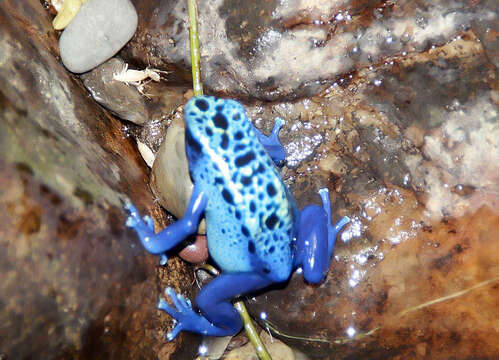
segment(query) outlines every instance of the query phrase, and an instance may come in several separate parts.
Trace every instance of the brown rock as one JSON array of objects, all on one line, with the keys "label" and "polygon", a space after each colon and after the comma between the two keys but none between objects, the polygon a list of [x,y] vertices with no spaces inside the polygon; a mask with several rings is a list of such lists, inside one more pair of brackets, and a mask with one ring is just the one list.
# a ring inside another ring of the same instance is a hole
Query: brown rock
[{"label": "brown rock", "polygon": [[84,85],[96,101],[121,119],[127,120],[139,125],[146,123],[149,119],[149,115],[143,95],[132,85],[114,79],[114,74],[119,74],[125,70],[125,63],[121,60],[117,58],[113,58],[89,72],[81,75]]},{"label": "brown rock", "polygon": [[[497,155],[499,148],[494,93],[495,72],[476,36],[469,31],[460,39],[420,54],[413,54],[359,73],[344,87],[334,85],[320,97],[250,109],[263,119],[274,113],[288,121],[281,134],[287,150],[297,151],[293,144],[303,144],[305,139],[320,136],[320,140],[298,164],[284,169],[283,176],[290,185],[300,205],[318,201],[316,190],[325,184],[336,190],[333,206],[335,216],[349,215],[353,221],[337,242],[335,257],[326,281],[318,286],[305,285],[301,276],[295,275],[284,289],[271,291],[255,299],[251,309],[257,319],[265,311],[268,326],[287,343],[300,347],[308,356],[318,358],[360,358],[381,359],[404,358],[423,353],[435,359],[462,358],[495,358],[499,352],[495,342],[492,318],[496,308],[497,269],[498,223]],[[299,110],[306,103],[307,111]]]},{"label": "brown rock", "polygon": [[[57,59],[57,41],[48,15],[38,1],[17,2],[7,1],[2,3],[0,18],[0,150],[3,155],[0,168],[0,184],[5,191],[0,192],[0,272],[2,276],[0,283],[0,356],[12,359],[40,358],[47,359],[138,359],[175,358],[192,358],[197,348],[197,339],[186,334],[176,343],[167,343],[164,337],[166,316],[159,317],[155,307],[159,293],[156,277],[156,258],[144,254],[134,233],[124,227],[125,214],[122,203],[130,196],[140,209],[154,209],[152,197],[148,188],[147,170],[131,142],[126,137],[121,124],[92,100],[78,78],[69,74]],[[179,260],[172,260],[162,276],[161,287],[168,283],[180,290],[193,279]]]}]

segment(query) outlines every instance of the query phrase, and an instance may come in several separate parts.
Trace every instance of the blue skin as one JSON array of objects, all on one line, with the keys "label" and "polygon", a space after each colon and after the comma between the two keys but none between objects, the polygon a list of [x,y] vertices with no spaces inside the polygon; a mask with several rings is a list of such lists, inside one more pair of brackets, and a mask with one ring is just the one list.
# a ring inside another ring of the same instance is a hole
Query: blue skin
[{"label": "blue skin", "polygon": [[126,205],[131,214],[127,220],[127,226],[134,228],[146,250],[154,254],[162,255],[178,245],[187,237],[196,233],[201,217],[206,217],[208,247],[210,255],[223,272],[202,289],[196,299],[196,306],[201,313],[194,310],[189,300],[176,293],[169,287],[164,291],[171,299],[173,307],[164,300],[159,301],[158,308],[170,314],[176,321],[176,326],[166,337],[171,341],[183,330],[213,336],[226,336],[235,334],[242,329],[242,321],[230,301],[235,298],[252,293],[273,284],[287,281],[294,269],[302,268],[305,280],[311,283],[318,283],[324,278],[329,268],[336,236],[349,221],[346,216],[337,223],[331,226],[331,211],[328,189],[319,190],[323,206],[309,205],[299,212],[294,199],[283,182],[275,165],[284,160],[285,152],[278,139],[278,133],[283,123],[282,119],[277,119],[270,137],[263,135],[250,122],[242,105],[235,101],[203,96],[191,99],[185,106],[186,134],[186,152],[194,188],[185,215],[159,233],[155,234],[152,221],[147,215],[143,220],[133,205]]}]

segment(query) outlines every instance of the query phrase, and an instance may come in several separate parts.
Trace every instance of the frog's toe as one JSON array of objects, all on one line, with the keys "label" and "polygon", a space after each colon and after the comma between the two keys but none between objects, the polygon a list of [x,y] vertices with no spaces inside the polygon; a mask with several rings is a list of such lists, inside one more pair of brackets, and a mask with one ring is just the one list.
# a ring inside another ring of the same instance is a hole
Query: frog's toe
[{"label": "frog's toe", "polygon": [[170,297],[174,305],[179,311],[186,310],[191,310],[192,308],[191,302],[184,297],[180,294],[176,293],[172,288],[168,287],[165,290],[165,294]]},{"label": "frog's toe", "polygon": [[166,300],[162,299],[161,298],[158,302],[157,308],[167,313],[172,317],[175,319],[179,316],[179,314]]},{"label": "frog's toe", "polygon": [[125,206],[125,208],[130,214],[137,213],[138,213],[138,212],[134,205],[130,202],[126,202],[124,208]]},{"label": "frog's toe", "polygon": [[159,265],[162,266],[166,266],[168,262],[168,258],[166,254],[161,254],[159,260]]},{"label": "frog's toe", "polygon": [[172,288],[169,287],[165,289],[165,294],[171,299],[173,306],[161,298],[158,303],[158,309],[166,312],[175,320],[176,325],[172,331],[167,334],[167,339],[171,341],[177,336],[180,331],[184,330],[189,331],[202,332],[199,328],[199,324],[202,324],[207,321],[193,309],[190,300],[175,292]]},{"label": "frog's toe", "polygon": [[128,227],[132,228],[136,228],[140,223],[140,219],[136,219],[138,218],[132,215],[129,215],[126,220],[125,225]]},{"label": "frog's toe", "polygon": [[139,212],[133,204],[129,202],[125,204],[125,209],[129,212],[129,216],[127,218],[125,223],[127,227],[135,228],[141,221]]},{"label": "frog's toe", "polygon": [[274,121],[274,125],[272,131],[272,135],[277,137],[280,130],[285,123],[285,120],[279,117],[276,117]]},{"label": "frog's toe", "polygon": [[348,216],[345,216],[337,222],[334,226],[334,231],[337,232],[341,231],[344,226],[348,224],[351,220]]},{"label": "frog's toe", "polygon": [[166,335],[167,340],[170,341],[174,340],[183,329],[182,324],[178,324],[171,330],[173,331],[168,332]]},{"label": "frog's toe", "polygon": [[143,218],[143,220],[147,226],[148,226],[151,231],[154,231],[154,223],[152,219],[149,215],[145,215]]}]

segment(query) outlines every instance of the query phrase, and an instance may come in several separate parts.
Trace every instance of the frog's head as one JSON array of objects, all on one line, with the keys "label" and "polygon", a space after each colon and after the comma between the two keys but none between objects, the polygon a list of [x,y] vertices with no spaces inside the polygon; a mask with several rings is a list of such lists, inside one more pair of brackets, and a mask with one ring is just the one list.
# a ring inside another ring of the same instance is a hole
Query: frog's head
[{"label": "frog's head", "polygon": [[234,140],[234,133],[241,129],[245,129],[250,126],[243,121],[246,117],[244,107],[236,101],[224,99],[220,99],[209,96],[198,96],[190,99],[187,103],[184,109],[184,113],[186,124],[186,151],[190,163],[194,162],[198,158],[203,155],[207,156],[212,160],[216,161],[218,157],[223,157],[227,151],[231,151],[231,146]]}]

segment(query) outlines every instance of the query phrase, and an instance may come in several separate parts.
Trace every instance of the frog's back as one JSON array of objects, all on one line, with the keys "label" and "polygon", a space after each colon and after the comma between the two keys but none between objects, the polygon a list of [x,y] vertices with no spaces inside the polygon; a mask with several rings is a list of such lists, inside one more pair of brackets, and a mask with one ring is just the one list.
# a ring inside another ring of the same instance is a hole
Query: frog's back
[{"label": "frog's back", "polygon": [[210,254],[220,267],[226,272],[259,272],[277,281],[282,281],[288,278],[292,267],[291,244],[294,235],[295,205],[270,157],[260,143],[243,107],[238,102],[210,97],[198,97],[187,103],[185,110],[187,124],[186,135],[186,146],[191,175],[196,185],[200,185],[209,197],[205,213],[207,224],[207,235]]}]

